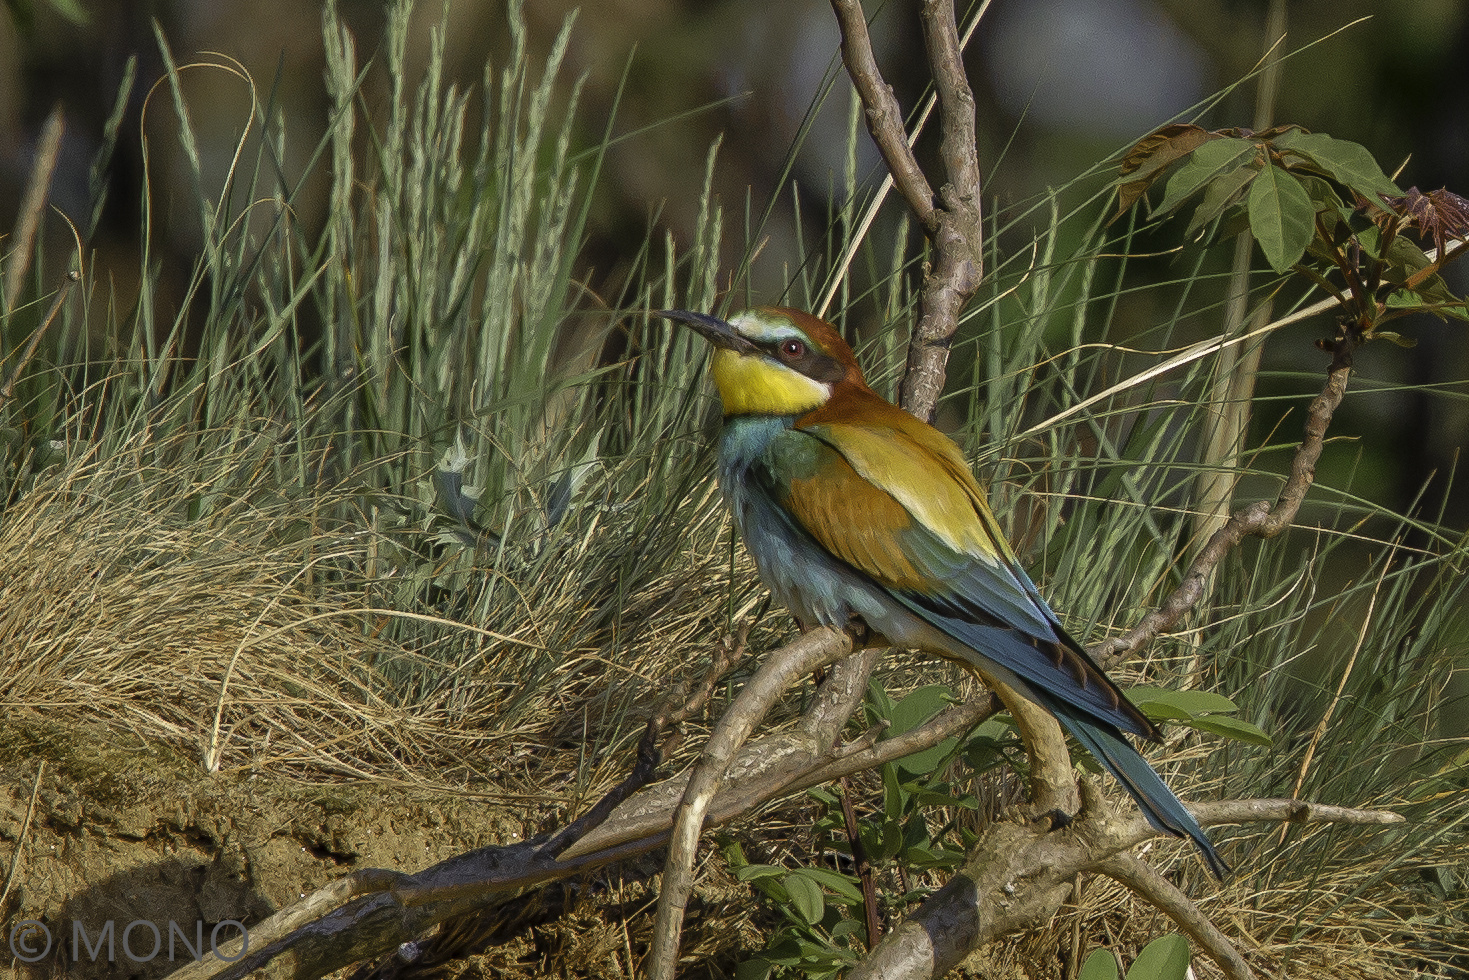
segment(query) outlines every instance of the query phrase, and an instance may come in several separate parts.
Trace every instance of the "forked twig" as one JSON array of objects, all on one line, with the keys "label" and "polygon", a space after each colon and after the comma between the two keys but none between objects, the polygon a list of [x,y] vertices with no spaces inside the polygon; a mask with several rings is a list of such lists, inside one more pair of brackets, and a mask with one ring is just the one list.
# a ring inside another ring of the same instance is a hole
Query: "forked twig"
[{"label": "forked twig", "polygon": [[[319,891],[250,930],[248,953],[233,964],[211,956],[174,973],[175,980],[242,978],[260,969],[262,977],[304,980],[389,951],[449,919],[499,907],[550,881],[568,878],[666,845],[686,781],[675,779],[644,788],[618,806],[606,821],[552,859],[547,853],[547,838],[469,852],[413,875],[378,868],[359,871]],[[951,707],[927,723],[899,736],[877,742],[875,730],[842,747],[819,746],[804,734],[771,735],[744,747],[727,769],[734,776],[709,806],[707,823],[723,824],[770,800],[911,755],[971,727],[996,709],[989,697]],[[1088,791],[1082,817],[1071,832],[1048,833],[1039,826],[1005,821],[989,825],[984,844],[990,848],[969,861],[971,866],[985,866],[984,852],[1019,861],[1011,876],[1052,868],[1065,875],[1098,868],[1108,857],[1159,835],[1140,814],[1120,820],[1095,804],[1096,794]],[[1293,800],[1236,800],[1190,807],[1201,824],[1258,821],[1390,823],[1401,819],[1391,814],[1324,806]],[[836,630],[809,632],[793,645],[806,663],[841,657],[850,650],[850,640]],[[1024,917],[1009,916],[986,927],[996,936],[1025,926]],[[940,943],[941,958],[966,955],[956,943],[963,930]],[[1068,876],[1057,891],[1058,905],[1071,890]],[[785,660],[791,646],[769,653],[770,661]],[[236,957],[242,950],[224,944],[219,952]],[[975,922],[975,912],[943,912]],[[999,899],[1013,907],[1013,895],[1001,889]],[[892,933],[877,948],[883,951],[898,933]],[[1049,917],[1055,906],[1032,909]]]},{"label": "forked twig", "polygon": [[[1049,833],[1037,826],[1003,821],[990,824],[973,846],[963,867],[939,890],[884,939],[874,951],[848,974],[848,980],[929,980],[949,974],[973,950],[998,939],[1044,925],[1071,893],[1073,876],[1081,871],[1120,871],[1121,877],[1151,887],[1124,866],[1109,865],[1110,859],[1157,835],[1140,813],[1121,820],[1099,804],[1099,793],[1084,784],[1083,796],[1087,804],[1070,830]],[[1325,806],[1287,799],[1226,800],[1188,807],[1201,825],[1265,821],[1324,822],[1379,826],[1403,822],[1403,818],[1392,813]],[[1207,951],[1229,958],[1229,954],[1205,945]],[[1185,916],[1183,905],[1172,910]]]},{"label": "forked twig", "polygon": [[983,232],[981,208],[981,173],[977,157],[974,100],[963,65],[962,48],[951,0],[923,0],[920,15],[928,57],[940,108],[941,155],[947,179],[936,196],[909,145],[900,106],[877,66],[861,3],[856,0],[830,0],[842,33],[842,59],[864,105],[868,128],[892,174],[896,187],[922,224],[936,254],[925,274],[920,300],[920,316],[910,343],[907,367],[900,388],[900,405],[919,418],[930,419],[944,385],[948,350],[965,304],[978,288],[983,276]]},{"label": "forked twig", "polygon": [[[867,110],[867,123],[893,174],[895,182],[928,233],[938,258],[925,278],[920,324],[911,343],[908,370],[902,385],[903,407],[926,419],[943,385],[944,356],[964,303],[978,285],[981,274],[980,175],[974,156],[973,106],[958,48],[951,0],[924,0],[922,17],[929,59],[944,114],[943,163],[951,182],[943,187],[941,207],[909,151],[894,97],[878,72],[860,6],[852,0],[831,0],[843,35],[843,59]],[[941,974],[977,946],[1019,926],[1013,909],[1011,876],[1028,881],[1036,917],[1051,915],[1070,890],[1069,876],[1049,877],[1055,869],[1073,867],[1055,855],[1054,841],[1032,843],[1042,853],[1030,854],[1018,838],[993,848],[976,847],[965,870],[860,964],[853,977],[921,977]],[[1273,537],[1291,525],[1312,482],[1332,415],[1344,396],[1359,335],[1350,323],[1342,323],[1331,346],[1332,358],[1324,388],[1308,409],[1303,439],[1292,459],[1290,472],[1274,505],[1263,500],[1234,514],[1210,538],[1161,607],[1145,616],[1131,631],[1091,646],[1090,653],[1103,663],[1137,651],[1174,626],[1201,601],[1211,571],[1247,536]],[[1093,852],[1085,858],[1176,914],[1233,978],[1249,977],[1249,967],[1197,909],[1130,856],[1098,859]],[[999,889],[986,910],[978,882],[995,882],[998,875]],[[993,933],[974,926],[973,914],[977,909],[993,918]],[[1026,744],[1034,758],[1038,748],[1033,735]],[[991,834],[1021,834],[1016,825]]]}]

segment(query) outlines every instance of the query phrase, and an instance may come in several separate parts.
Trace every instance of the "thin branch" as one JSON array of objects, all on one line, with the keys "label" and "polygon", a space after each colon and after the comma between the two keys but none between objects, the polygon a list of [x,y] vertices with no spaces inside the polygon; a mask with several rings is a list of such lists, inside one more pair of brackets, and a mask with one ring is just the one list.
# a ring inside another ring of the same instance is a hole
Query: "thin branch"
[{"label": "thin branch", "polygon": [[883,651],[879,648],[867,648],[836,662],[830,667],[818,688],[812,703],[799,719],[798,726],[820,745],[830,745],[839,742],[841,730],[866,695],[870,675]]},{"label": "thin branch", "polygon": [[[443,921],[513,901],[530,889],[654,850],[665,844],[686,782],[676,779],[647,788],[617,808],[608,821],[568,848],[558,860],[548,859],[543,841],[483,849],[457,856],[414,875],[374,868],[350,875],[276,915],[251,931],[247,956],[232,964],[212,957],[189,965],[173,976],[181,980],[241,978],[259,969],[272,979],[316,977],[356,961],[379,956]],[[992,696],[954,706],[904,735],[874,743],[876,730],[839,749],[817,746],[801,734],[775,735],[746,746],[729,767],[730,779],[709,808],[707,824],[725,824],[768,801],[927,749],[988,717],[997,707]],[[988,859],[1009,862],[994,886],[1003,902],[1014,904],[1012,880],[1027,881],[1057,874],[1056,904],[1065,900],[1073,875],[1159,834],[1138,814],[1120,820],[1098,804],[1092,791],[1073,831],[1048,832],[1040,825],[1003,822],[990,825],[968,865],[983,867]],[[1273,821],[1379,824],[1401,822],[1398,816],[1284,799],[1223,801],[1189,807],[1201,824]],[[828,657],[840,657],[851,641],[835,631],[814,631],[797,642],[813,643]],[[993,937],[1027,927],[1031,920],[1014,916],[989,924]],[[951,909],[934,914],[974,918],[973,914]],[[225,946],[220,952],[235,957],[241,950]],[[949,953],[963,957],[957,946],[945,946]],[[785,658],[783,650],[770,653],[771,660]],[[965,928],[949,939],[974,932]]]},{"label": "thin branch", "polygon": [[963,309],[983,280],[982,186],[977,156],[974,100],[963,64],[952,0],[924,0],[921,16],[930,63],[940,101],[941,151],[947,178],[940,191],[942,205],[931,238],[937,257],[925,277],[921,294],[921,314],[910,343],[906,371],[900,387],[902,406],[921,419],[931,419],[944,387],[948,354]]},{"label": "thin branch", "polygon": [[[1387,811],[1345,807],[1287,798],[1258,798],[1214,801],[1189,805],[1188,809],[1202,826],[1259,822],[1286,822],[1298,824],[1325,823],[1372,826],[1404,824],[1405,818],[1398,814]],[[1133,846],[1158,836],[1158,832],[1149,826],[1140,813],[1119,832],[1126,846]]]},{"label": "thin branch", "polygon": [[698,843],[711,804],[721,788],[738,751],[786,690],[805,675],[849,653],[854,644],[848,636],[846,644],[833,644],[837,631],[828,627],[810,631],[785,648],[780,656],[768,657],[721,718],[707,742],[685,788],[677,811],[662,879],[651,948],[645,968],[649,980],[672,980],[676,973],[684,913],[694,885],[693,871]]},{"label": "thin branch", "polygon": [[38,764],[29,803],[19,833],[15,838],[15,847],[3,888],[0,892],[0,916],[4,913],[5,905],[19,870],[22,864],[28,838],[38,798],[41,783],[45,768],[45,760],[41,760]]},{"label": "thin branch", "polygon": [[612,812],[634,793],[652,781],[666,754],[659,744],[663,728],[659,716],[649,720],[639,746],[633,770],[620,783],[607,793],[588,811],[554,836],[540,849],[540,856],[552,859],[558,858],[571,846],[593,829],[605,823]]},{"label": "thin branch", "polygon": [[940,108],[941,156],[947,174],[938,201],[910,148],[900,107],[878,70],[861,5],[855,0],[831,0],[841,32],[843,61],[866,110],[867,127],[890,169],[897,187],[927,232],[936,257],[925,273],[918,321],[909,345],[908,364],[900,387],[902,407],[921,419],[930,419],[944,386],[948,351],[964,308],[983,278],[982,182],[977,156],[974,98],[965,73],[952,0],[924,0],[920,14],[928,57]]},{"label": "thin branch", "polygon": [[1216,962],[1229,980],[1254,980],[1253,972],[1233,945],[1188,897],[1174,885],[1133,854],[1124,852],[1112,856],[1099,864],[1099,870],[1123,884],[1153,906],[1166,914]]},{"label": "thin branch", "polygon": [[903,124],[903,114],[892,88],[884,80],[876,63],[864,12],[859,0],[831,0],[842,35],[841,53],[844,63],[862,102],[869,131],[894,178],[897,188],[927,231],[934,233],[938,226],[935,196],[908,143]]},{"label": "thin branch", "polygon": [[1159,608],[1152,611],[1127,633],[1091,645],[1087,651],[1104,666],[1143,648],[1160,634],[1172,629],[1202,598],[1208,578],[1218,563],[1246,537],[1272,538],[1291,525],[1314,479],[1316,464],[1322,452],[1326,432],[1335,411],[1343,399],[1351,371],[1353,354],[1361,339],[1350,328],[1341,328],[1332,346],[1332,359],[1325,385],[1308,408],[1303,439],[1293,457],[1288,477],[1274,505],[1259,500],[1235,513],[1209,540],[1187,569],[1183,579]]},{"label": "thin branch", "polygon": [[850,780],[845,776],[838,780],[844,827],[862,896],[867,948],[874,948],[882,937],[882,922],[878,907],[875,871],[861,837],[860,828],[855,806],[852,800],[852,788]]},{"label": "thin branch", "polygon": [[[928,980],[947,974],[977,947],[1004,937],[1036,928],[1050,919],[1071,892],[1073,876],[1082,871],[1106,870],[1107,861],[1146,840],[1160,836],[1140,813],[1121,820],[1101,805],[1095,789],[1085,788],[1083,813],[1069,830],[1049,833],[1034,825],[1005,822],[990,823],[972,848],[962,868],[847,975],[849,980]],[[1373,825],[1399,824],[1404,819],[1393,813],[1326,806],[1288,799],[1228,800],[1188,808],[1202,825],[1259,821],[1324,822]]]},{"label": "thin branch", "polygon": [[[890,170],[885,176],[856,227],[845,254],[835,265],[831,281],[819,304],[812,312],[825,320],[831,304],[861,246],[868,237],[868,233],[888,195],[895,185],[893,176]],[[937,104],[937,91],[929,93],[917,115],[912,132],[907,136],[906,143],[911,150],[921,134],[933,109]],[[967,47],[980,22],[993,0],[982,0],[972,15],[961,41],[961,50]]]},{"label": "thin branch", "polygon": [[952,0],[924,0],[921,15],[924,37],[941,110],[941,153],[948,183],[940,190],[943,197],[953,196],[978,212],[981,177],[976,154],[977,139],[974,98],[968,82]]},{"label": "thin branch", "polygon": [[903,734],[865,746],[855,743],[838,752],[830,761],[803,774],[799,788],[820,785],[849,774],[866,770],[931,748],[957,733],[974,727],[1002,709],[999,699],[991,693],[978,699],[964,702],[946,709],[928,722]]}]

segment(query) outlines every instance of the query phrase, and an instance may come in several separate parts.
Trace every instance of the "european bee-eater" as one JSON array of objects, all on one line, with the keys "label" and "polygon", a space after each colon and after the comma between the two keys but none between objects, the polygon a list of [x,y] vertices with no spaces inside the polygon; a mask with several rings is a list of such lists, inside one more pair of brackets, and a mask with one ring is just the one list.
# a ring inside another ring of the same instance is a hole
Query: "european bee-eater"
[{"label": "european bee-eater", "polygon": [[1065,629],[1017,562],[959,448],[947,436],[872,392],[851,349],[832,326],[807,313],[785,308],[758,308],[726,320],[678,309],[659,314],[690,326],[714,346],[710,368],[723,405],[724,425],[719,445],[719,483],[743,540],[767,586],[805,629],[824,624],[843,628],[855,619],[896,647],[923,650],[959,662],[1050,712],[1130,793],[1155,829],[1194,841],[1213,872],[1222,879],[1228,869],[1198,824],[1122,733],[1159,741],[1159,731],[1123,694]]}]

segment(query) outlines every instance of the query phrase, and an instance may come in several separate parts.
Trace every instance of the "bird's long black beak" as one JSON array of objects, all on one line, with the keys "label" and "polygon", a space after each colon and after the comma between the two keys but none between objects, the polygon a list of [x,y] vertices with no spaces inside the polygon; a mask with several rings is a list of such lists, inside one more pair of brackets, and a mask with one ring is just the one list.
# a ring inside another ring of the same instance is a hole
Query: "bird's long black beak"
[{"label": "bird's long black beak", "polygon": [[741,354],[751,354],[759,352],[760,348],[751,341],[737,333],[729,323],[711,315],[683,310],[656,311],[653,315],[673,320],[687,325],[717,347],[731,350]]}]

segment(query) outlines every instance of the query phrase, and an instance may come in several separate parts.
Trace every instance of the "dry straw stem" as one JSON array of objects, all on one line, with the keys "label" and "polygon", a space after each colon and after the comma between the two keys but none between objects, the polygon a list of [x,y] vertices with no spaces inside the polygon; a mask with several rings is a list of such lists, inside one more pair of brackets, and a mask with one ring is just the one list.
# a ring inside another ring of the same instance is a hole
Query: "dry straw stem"
[{"label": "dry straw stem", "polygon": [[[316,780],[324,773],[422,786],[427,772],[449,781],[472,759],[525,733],[504,730],[495,710],[509,695],[467,673],[459,696],[440,689],[405,698],[373,665],[402,669],[428,657],[369,635],[362,626],[372,607],[349,585],[365,564],[371,540],[355,526],[340,527],[331,516],[343,500],[337,491],[280,492],[270,458],[282,443],[268,421],[257,433],[197,433],[163,439],[140,435],[99,461],[80,436],[67,446],[77,458],[43,473],[0,519],[0,636],[0,709],[17,721],[39,716],[56,723],[100,723],[199,754],[211,744],[212,720],[219,711],[219,761],[223,770],[257,769]],[[484,645],[510,658],[538,625],[527,620],[517,634]],[[344,588],[314,589],[295,571],[308,568]],[[229,676],[229,698],[221,703],[222,678]],[[447,624],[458,635],[471,630]]]},{"label": "dry straw stem", "polygon": [[[1238,475],[1237,460],[1249,428],[1255,382],[1263,348],[1263,341],[1254,345],[1222,348],[1214,368],[1214,379],[1209,392],[1200,459],[1204,468],[1197,478],[1195,496],[1200,513],[1193,519],[1197,539],[1206,540],[1225,523]],[[1283,72],[1282,52],[1287,16],[1285,0],[1272,0],[1264,39],[1265,49],[1257,90],[1253,128],[1258,132],[1268,129],[1274,122],[1274,106]],[[1237,334],[1270,321],[1272,298],[1266,297],[1253,312],[1249,312],[1250,276],[1254,239],[1243,234],[1237,239],[1225,310],[1225,335]]]},{"label": "dry straw stem", "polygon": [[[1291,793],[1291,798],[1298,798],[1307,777],[1318,746],[1324,737],[1341,702],[1348,682],[1368,635],[1376,605],[1397,549],[1396,541],[1389,553],[1388,560],[1383,562],[1382,570],[1374,587],[1353,648],[1343,668],[1339,682],[1330,702],[1321,717],[1306,747]],[[1283,844],[1286,840],[1287,828],[1282,826],[1278,841]]]},{"label": "dry straw stem", "polygon": [[5,906],[22,863],[26,842],[33,820],[42,779],[45,769],[45,762],[43,759],[38,765],[26,813],[19,832],[15,838],[16,843],[11,862],[5,881],[3,890],[0,890],[0,915],[4,914]]},{"label": "dry straw stem", "polygon": [[44,319],[32,332],[23,351],[0,389],[0,408],[14,397],[15,385],[27,366],[34,357],[44,336],[58,316],[73,283],[79,281],[81,277],[79,273],[73,272],[63,280]]}]

